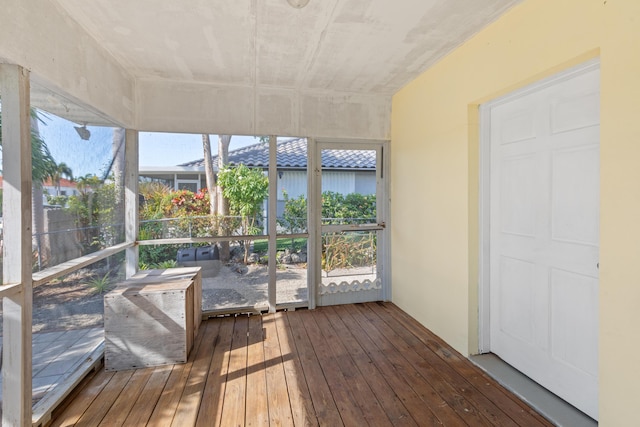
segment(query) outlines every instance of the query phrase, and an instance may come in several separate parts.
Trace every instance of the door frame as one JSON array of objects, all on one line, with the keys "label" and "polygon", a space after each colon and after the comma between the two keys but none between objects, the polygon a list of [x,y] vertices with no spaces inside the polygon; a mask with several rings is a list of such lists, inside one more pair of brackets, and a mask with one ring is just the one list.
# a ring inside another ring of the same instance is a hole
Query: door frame
[{"label": "door frame", "polygon": [[322,239],[321,208],[318,204],[322,191],[321,172],[322,168],[321,159],[321,150],[326,149],[347,149],[380,150],[376,163],[381,172],[376,178],[376,207],[378,220],[384,223],[384,227],[378,232],[377,255],[378,274],[382,281],[381,297],[383,301],[391,301],[391,280],[390,215],[389,182],[390,170],[390,145],[388,140],[332,139],[327,138],[317,139],[309,138],[308,154],[309,152],[308,209],[309,225],[311,244],[313,250],[309,250],[309,276],[311,280],[309,284],[309,308],[315,308],[318,303],[322,271],[321,266]]},{"label": "door frame", "polygon": [[491,352],[491,338],[490,317],[491,312],[490,295],[490,252],[491,244],[490,240],[491,182],[491,109],[496,106],[567,80],[593,70],[600,68],[600,62],[599,57],[588,61],[555,74],[480,105],[479,110],[480,135],[479,164],[479,252],[478,275],[478,350],[479,354]]}]

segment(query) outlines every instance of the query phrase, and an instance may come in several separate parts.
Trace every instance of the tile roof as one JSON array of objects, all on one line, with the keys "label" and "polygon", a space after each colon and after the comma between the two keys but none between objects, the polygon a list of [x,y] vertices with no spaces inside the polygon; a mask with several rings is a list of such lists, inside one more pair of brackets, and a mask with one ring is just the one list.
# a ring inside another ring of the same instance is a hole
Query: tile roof
[{"label": "tile roof", "polygon": [[[330,169],[366,169],[373,170],[376,166],[376,156],[373,150],[333,150],[325,150],[322,154],[322,167]],[[277,142],[277,167],[284,169],[307,168],[307,143],[305,138],[283,140]],[[267,168],[269,159],[268,143],[258,143],[249,146],[229,151],[229,163],[233,165],[242,164],[252,167]],[[204,158],[179,165],[177,166],[204,167]],[[217,163],[218,155],[213,157],[214,169],[217,169]]]},{"label": "tile roof", "polygon": [[[77,188],[77,183],[61,177],[60,182],[60,187],[63,188]],[[58,186],[51,179],[46,179],[48,180],[43,183],[44,186]],[[3,177],[4,176],[0,175],[0,188],[2,188],[3,182]]]},{"label": "tile roof", "polygon": [[[64,178],[60,178],[60,187],[63,188],[77,188],[77,183]],[[43,184],[45,186],[57,186],[57,185],[52,179],[48,178]]]}]

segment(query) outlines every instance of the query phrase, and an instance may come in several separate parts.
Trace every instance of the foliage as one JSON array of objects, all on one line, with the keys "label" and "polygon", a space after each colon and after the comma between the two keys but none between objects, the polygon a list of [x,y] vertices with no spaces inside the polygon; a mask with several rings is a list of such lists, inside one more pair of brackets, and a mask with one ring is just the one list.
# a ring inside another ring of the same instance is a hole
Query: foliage
[{"label": "foliage", "polygon": [[[210,236],[216,230],[215,219],[208,215],[209,211],[209,194],[205,188],[196,193],[185,190],[175,191],[164,185],[156,182],[141,183],[140,192],[145,200],[140,209],[140,219],[139,240],[150,240],[173,237],[195,237]],[[139,256],[140,267],[154,268],[164,263],[176,262],[177,251],[183,245],[140,245]],[[175,219],[165,221],[168,217]]]},{"label": "foliage", "polygon": [[144,182],[139,184],[139,193],[144,197],[144,202],[140,208],[139,216],[141,220],[157,219],[164,218],[171,206],[172,194],[172,189],[162,183],[156,182]]},{"label": "foliage", "polygon": [[103,184],[103,180],[95,175],[90,174],[86,174],[85,176],[74,178],[77,184],[77,188],[83,195],[91,192],[91,190],[99,187]]},{"label": "foliage", "polygon": [[202,189],[196,193],[186,190],[173,191],[167,194],[160,194],[145,202],[141,217],[146,220],[155,220],[171,218],[175,220],[165,221],[152,221],[144,223],[143,227],[153,234],[152,238],[181,237],[202,237],[211,235],[212,230],[216,229],[215,218],[209,215],[209,196],[206,189]]},{"label": "foliage", "polygon": [[71,180],[73,179],[73,173],[70,167],[66,163],[62,162],[54,165],[51,176],[52,183],[56,186],[57,195],[60,195],[61,181],[62,177],[66,177]]},{"label": "foliage", "polygon": [[[55,168],[55,162],[44,140],[40,137],[36,126],[31,126],[32,165],[32,178],[34,182],[43,182],[48,178],[52,176]],[[30,112],[32,121],[32,123],[44,123],[40,115],[33,107]],[[0,114],[0,148],[2,145],[2,122],[1,111]]]},{"label": "foliage", "polygon": [[[276,251],[282,251],[288,249],[293,252],[294,252],[300,249],[306,248],[307,244],[308,238],[305,237],[301,238],[292,239],[288,238],[280,238],[276,240]],[[268,244],[268,240],[255,240],[254,243],[254,252],[260,254],[267,253]]]},{"label": "foliage", "polygon": [[88,282],[89,286],[99,293],[104,293],[108,288],[111,283],[110,274],[108,271],[104,276],[100,277],[95,277]]},{"label": "foliage", "polygon": [[285,202],[283,216],[278,219],[279,224],[291,233],[298,233],[306,231],[307,227],[307,201],[303,194],[296,198],[289,198],[288,193],[284,190],[282,190]]},{"label": "foliage", "polygon": [[[243,165],[234,168],[224,168],[219,174],[219,182],[222,187],[224,197],[228,199],[232,216],[225,217],[210,215],[209,192],[204,188],[195,193],[185,190],[174,191],[167,187],[157,183],[143,183],[139,189],[145,200],[140,210],[140,240],[149,240],[173,237],[205,237],[217,235],[221,233],[232,233],[238,229],[243,236],[258,232],[256,225],[262,203],[268,194],[268,180],[261,170],[248,168]],[[176,258],[176,249],[165,246],[145,246],[140,247],[140,263],[149,266]],[[245,257],[247,257],[249,242],[245,242]]]},{"label": "foliage", "polygon": [[82,189],[80,194],[68,197],[68,211],[76,217],[76,225],[84,231],[83,245],[85,246],[85,251],[92,251],[112,246],[121,240],[123,231],[121,225],[122,218],[118,218],[115,183],[104,183],[98,178],[94,176],[86,176],[77,180],[84,184],[77,186]]},{"label": "foliage", "polygon": [[[374,265],[376,250],[376,233],[352,233],[328,233],[323,235],[322,267],[326,272],[339,268],[347,268]],[[354,193],[344,195],[326,190],[322,195],[322,216],[324,224],[361,223],[375,221],[376,215],[376,195],[365,195]],[[285,191],[285,202],[283,218],[279,220],[280,225],[292,233],[302,232],[306,228],[307,208],[307,201],[305,197],[289,198]]]},{"label": "foliage", "polygon": [[[345,195],[339,193],[328,191],[322,192],[322,216],[324,224],[339,224],[347,222],[356,223],[363,223],[375,221],[376,215],[376,199],[375,195],[364,195],[356,193],[352,193]],[[296,198],[289,198],[287,193],[283,191],[285,202],[283,216],[279,220],[279,224],[290,232],[295,233],[303,232],[306,230],[307,218],[307,201],[303,194]]]},{"label": "foliage", "polygon": [[153,265],[152,267],[158,269],[174,268],[177,267],[177,260],[175,259],[170,259],[172,260],[167,260]]},{"label": "foliage", "polygon": [[56,196],[47,195],[47,202],[49,205],[60,206],[66,206],[69,197],[64,195]]},{"label": "foliage", "polygon": [[[349,268],[375,265],[377,239],[375,232],[351,233],[328,233],[323,236],[322,268],[327,272],[337,268]],[[376,217],[376,200],[375,195],[365,195],[354,193],[344,195],[333,192],[327,191],[322,193],[322,211],[323,223],[327,224],[358,223],[365,223],[375,221]]]},{"label": "foliage", "polygon": [[223,196],[229,200],[231,213],[245,217],[254,217],[260,210],[263,201],[268,195],[268,177],[258,168],[253,169],[241,164],[235,167],[224,167],[219,173],[218,182],[222,188]]},{"label": "foliage", "polygon": [[141,195],[147,200],[152,197],[154,197],[159,194],[164,195],[171,193],[173,190],[172,188],[161,182],[155,181],[142,181],[144,182],[139,182],[139,186],[138,190]]},{"label": "foliage", "polygon": [[327,233],[323,235],[322,268],[326,271],[330,271],[339,268],[348,268],[355,267],[374,266],[376,262],[376,243],[375,232],[368,232],[356,233],[350,232],[348,233]]},{"label": "foliage", "polygon": [[155,185],[146,185],[140,193],[144,196],[145,201],[140,210],[141,228],[141,240],[147,240],[174,237],[206,237],[216,234],[223,218],[209,215],[209,194],[205,188],[195,193],[185,190],[174,191],[165,186],[150,182]]},{"label": "foliage", "polygon": [[171,217],[194,216],[201,216],[209,214],[209,195],[206,189],[201,189],[196,193],[186,190],[180,190],[171,194],[172,195],[171,204],[172,202],[171,213]]},{"label": "foliage", "polygon": [[364,195],[356,193],[347,194],[346,196],[339,193],[328,191],[322,192],[322,217],[330,223],[342,223],[347,219],[351,222],[364,222],[375,221],[376,215],[376,199],[375,195]]},{"label": "foliage", "polygon": [[145,245],[139,247],[139,263],[142,270],[142,265],[153,266],[166,261],[177,259],[177,249],[176,245]]},{"label": "foliage", "polygon": [[[259,231],[256,226],[256,221],[261,208],[262,203],[268,195],[268,177],[259,169],[253,169],[241,164],[233,168],[227,167],[222,168],[219,172],[218,181],[222,189],[222,194],[229,202],[230,210],[232,214],[241,216],[241,226],[243,235],[257,234]],[[250,241],[248,240],[243,242],[245,251],[244,262],[248,263],[249,247]]]}]

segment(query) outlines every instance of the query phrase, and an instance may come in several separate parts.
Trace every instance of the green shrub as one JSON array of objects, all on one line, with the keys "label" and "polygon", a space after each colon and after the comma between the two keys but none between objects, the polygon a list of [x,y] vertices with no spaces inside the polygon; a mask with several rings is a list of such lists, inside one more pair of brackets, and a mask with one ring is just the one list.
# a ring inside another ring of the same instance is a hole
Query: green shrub
[{"label": "green shrub", "polygon": [[[218,176],[218,182],[222,189],[223,196],[229,201],[229,206],[231,214],[241,217],[241,234],[246,235],[259,234],[258,220],[260,220],[260,214],[263,201],[268,195],[268,179],[262,170],[249,168],[245,165],[241,164],[234,167],[225,167],[220,170]],[[244,263],[248,263],[250,240],[246,240],[242,242],[245,249],[244,256]]]},{"label": "green shrub", "polygon": [[[326,191],[322,193],[322,216],[324,224],[360,223],[375,222],[376,218],[376,195],[365,195],[357,193],[352,193],[345,195],[330,191]],[[283,215],[279,220],[279,224],[290,232],[294,233],[305,232],[307,223],[307,199],[302,195],[296,198],[289,198],[287,193],[283,191],[285,203]]]},{"label": "green shrub", "polygon": [[364,195],[357,193],[352,193],[345,195],[339,193],[328,191],[322,192],[322,216],[324,223],[337,223],[352,222],[363,223],[375,221],[376,217],[376,199],[375,195]]},{"label": "green shrub", "polygon": [[108,271],[104,276],[100,277],[95,277],[88,282],[89,286],[99,293],[104,293],[108,288],[111,283],[110,274]]},{"label": "green shrub", "polygon": [[68,198],[69,197],[65,195],[53,196],[47,195],[47,202],[49,205],[60,206],[66,206]]},{"label": "green shrub", "polygon": [[187,246],[185,245],[141,245],[139,251],[139,264],[144,264],[148,266],[152,266],[171,261],[176,262],[178,249]]},{"label": "green shrub", "polygon": [[305,232],[307,228],[307,201],[304,195],[300,195],[299,197],[290,199],[287,192],[283,190],[284,201],[285,201],[283,216],[277,220],[279,224],[291,233],[298,233]]},{"label": "green shrub", "polygon": [[151,267],[155,269],[159,269],[174,268],[178,266],[177,261],[174,259],[170,260],[169,260],[158,263],[151,266]]}]

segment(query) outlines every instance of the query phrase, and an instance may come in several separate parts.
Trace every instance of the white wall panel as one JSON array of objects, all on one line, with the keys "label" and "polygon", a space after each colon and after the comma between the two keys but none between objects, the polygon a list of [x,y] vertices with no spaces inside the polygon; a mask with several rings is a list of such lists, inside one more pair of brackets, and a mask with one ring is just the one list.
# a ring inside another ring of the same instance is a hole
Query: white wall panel
[{"label": "white wall panel", "polygon": [[376,195],[376,175],[375,171],[368,171],[366,172],[362,171],[360,172],[355,172],[355,192],[359,194],[368,195]]},{"label": "white wall panel", "polygon": [[322,171],[322,192],[330,191],[346,195],[355,192],[355,172],[326,171]]},{"label": "white wall panel", "polygon": [[300,92],[290,89],[221,85],[202,83],[192,83],[155,79],[137,81],[137,105],[138,129],[147,131],[200,132],[245,135],[310,136],[334,138],[389,139],[390,128],[391,98],[386,95],[361,95],[331,92]]},{"label": "white wall panel", "polygon": [[283,189],[287,192],[289,199],[297,198],[301,195],[307,196],[307,175],[306,171],[282,171],[282,178],[278,178],[278,200],[284,200]]}]

